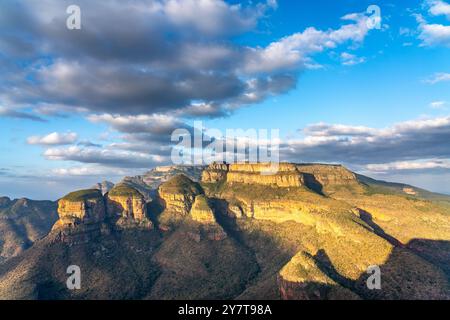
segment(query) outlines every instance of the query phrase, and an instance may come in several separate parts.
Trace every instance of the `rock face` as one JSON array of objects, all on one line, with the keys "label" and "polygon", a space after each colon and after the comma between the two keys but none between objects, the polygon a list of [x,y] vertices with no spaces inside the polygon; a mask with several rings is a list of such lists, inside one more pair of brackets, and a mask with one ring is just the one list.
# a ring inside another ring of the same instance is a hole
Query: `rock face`
[{"label": "rock face", "polygon": [[89,189],[70,193],[58,201],[58,211],[59,219],[55,226],[58,227],[73,227],[82,224],[95,224],[103,221],[106,215],[104,200],[103,196],[100,190],[94,189]]},{"label": "rock face", "polygon": [[59,232],[59,239],[63,241],[75,243],[88,241],[105,231],[105,227],[124,228],[138,227],[151,228],[153,223],[147,218],[147,206],[144,198],[137,190],[125,185],[118,185],[103,197],[101,190],[92,189],[77,191],[69,194],[58,201],[58,211],[59,219],[55,224],[53,228],[54,232]]},{"label": "rock face", "polygon": [[319,184],[323,188],[333,188],[341,186],[355,186],[359,185],[358,179],[355,174],[344,167],[340,165],[333,165],[311,164],[298,164],[296,166],[299,172],[301,172],[305,175],[305,179],[308,184]]},{"label": "rock face", "polygon": [[152,224],[147,215],[147,205],[143,195],[136,190],[126,185],[122,184],[115,187],[106,194],[107,212],[109,218],[118,219],[116,224],[123,227],[132,226],[137,224],[143,227],[151,228]]},{"label": "rock face", "polygon": [[58,211],[59,219],[52,228],[52,232],[57,233],[56,241],[60,241],[70,243],[86,243],[100,235],[101,223],[105,221],[106,213],[105,202],[101,191],[96,189],[88,189],[70,193],[58,201]]},{"label": "rock face", "polygon": [[214,163],[207,168],[203,173],[202,178],[202,182],[207,183],[215,183],[225,181],[228,183],[256,184],[280,187],[299,187],[304,185],[304,177],[297,169],[295,165],[282,163],[275,167],[270,164],[230,164],[232,165]]},{"label": "rock face", "polygon": [[193,220],[199,223],[204,224],[212,224],[216,223],[216,222],[213,211],[212,210],[208,203],[208,199],[203,195],[198,195],[200,196],[197,196],[191,210],[191,216]]},{"label": "rock face", "polygon": [[280,290],[280,297],[284,300],[343,300],[356,300],[361,298],[351,291],[339,285],[333,280],[320,270],[317,264],[311,256],[303,251],[294,256],[291,260],[279,273],[277,280]]},{"label": "rock face", "polygon": [[220,241],[225,239],[227,236],[225,232],[221,226],[217,222],[214,215],[213,211],[210,206],[207,198],[203,195],[198,195],[195,199],[195,201],[192,207],[190,214],[193,221],[198,224],[197,229],[199,231],[194,234],[194,238],[198,241],[205,237],[210,240]]},{"label": "rock face", "polygon": [[181,174],[174,177],[160,186],[158,190],[159,201],[164,208],[165,209],[161,217],[162,220],[173,218],[182,218],[188,215],[195,200],[195,197],[203,193],[202,189],[199,184],[193,181],[183,174]]},{"label": "rock face", "polygon": [[314,190],[332,189],[341,186],[355,186],[359,185],[356,175],[342,166],[338,165],[304,164],[306,165],[299,164],[281,163],[277,166],[268,163],[248,164],[220,164],[214,163],[204,170],[202,177],[202,182],[207,183],[213,183],[226,182],[231,184],[235,183],[264,185],[284,188],[305,186]]}]

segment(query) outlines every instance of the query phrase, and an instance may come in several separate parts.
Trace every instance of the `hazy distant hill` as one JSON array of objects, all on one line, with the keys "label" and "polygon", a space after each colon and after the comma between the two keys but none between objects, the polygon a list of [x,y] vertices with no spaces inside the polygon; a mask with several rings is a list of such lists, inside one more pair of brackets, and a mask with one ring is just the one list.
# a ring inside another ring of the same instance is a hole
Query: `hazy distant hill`
[{"label": "hazy distant hill", "polygon": [[24,250],[31,246],[36,240],[47,235],[51,228],[58,218],[57,212],[57,203],[49,201],[35,201],[27,199],[21,199],[11,200],[6,197],[0,197],[0,262],[5,259],[18,255]]},{"label": "hazy distant hill", "polygon": [[98,183],[91,187],[93,189],[97,189],[99,190],[104,194],[108,192],[114,187],[114,183],[113,183],[109,181],[105,181]]}]

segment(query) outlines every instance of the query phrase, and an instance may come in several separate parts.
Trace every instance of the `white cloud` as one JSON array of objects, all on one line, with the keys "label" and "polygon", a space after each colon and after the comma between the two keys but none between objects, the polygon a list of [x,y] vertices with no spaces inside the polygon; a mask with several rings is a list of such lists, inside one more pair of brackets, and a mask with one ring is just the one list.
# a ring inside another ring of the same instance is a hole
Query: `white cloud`
[{"label": "white cloud", "polygon": [[347,66],[351,66],[363,63],[366,61],[366,58],[362,57],[357,57],[356,55],[345,52],[342,52],[340,58],[341,56],[341,61],[343,65]]},{"label": "white cloud", "polygon": [[256,25],[258,19],[265,13],[268,8],[277,8],[277,3],[273,0],[268,1],[267,4],[261,4],[253,8],[243,8],[242,5],[230,5],[221,0],[168,0],[163,3],[160,10],[166,15],[173,24],[192,28],[204,34],[215,35],[231,32],[236,33],[251,29]]},{"label": "white cloud", "polygon": [[280,146],[281,159],[285,161],[318,162],[336,162],[354,166],[402,161],[414,161],[424,159],[450,159],[450,147],[448,143],[450,139],[450,117],[437,117],[439,118],[421,119],[398,123],[386,128],[375,128],[337,124],[329,124],[321,123],[308,126],[302,131],[304,137],[289,140]]},{"label": "white cloud", "polygon": [[447,3],[447,2],[440,0],[433,0],[428,2],[430,2],[430,4],[429,13],[435,16],[443,15],[447,16],[448,19],[450,19],[450,4]]},{"label": "white cloud", "polygon": [[436,109],[440,109],[445,108],[443,107],[447,104],[446,103],[445,101],[434,101],[430,103],[430,108]]},{"label": "white cloud", "polygon": [[61,168],[56,168],[51,170],[51,173],[58,176],[124,176],[128,174],[128,170],[124,170],[116,168],[110,168],[98,166],[77,166],[79,167]]},{"label": "white cloud", "polygon": [[88,120],[95,123],[99,123],[101,122],[109,124],[115,129],[121,132],[128,133],[140,133],[169,134],[174,130],[178,128],[184,128],[187,126],[178,119],[171,116],[158,114],[148,115],[125,116],[106,114],[101,114],[99,115],[92,115],[88,116]]},{"label": "white cloud", "polygon": [[367,23],[367,17],[361,14],[350,14],[341,18],[345,21],[352,21],[353,23],[347,24],[337,29],[330,29],[326,31],[317,30],[316,28],[310,27],[303,31],[284,38],[271,44],[265,48],[250,48],[248,53],[244,70],[249,73],[270,72],[276,70],[283,70],[296,68],[308,61],[310,55],[322,52],[327,49],[332,49],[348,41],[358,42],[362,42],[365,38],[369,31]]},{"label": "white cloud", "polygon": [[375,172],[398,171],[410,170],[439,169],[450,169],[450,160],[446,159],[445,160],[435,159],[425,159],[427,160],[407,161],[401,161],[388,163],[376,164],[371,164],[364,166],[367,170]]},{"label": "white cloud", "polygon": [[450,81],[450,73],[436,73],[423,81],[426,83],[431,84],[435,84],[441,82]]},{"label": "white cloud", "polygon": [[149,168],[160,163],[166,159],[158,155],[153,155],[146,153],[121,150],[106,147],[102,149],[89,147],[71,146],[70,147],[60,148],[53,148],[47,149],[44,153],[45,158],[49,160],[62,161],[74,161],[82,163],[98,164],[110,167],[125,168]]},{"label": "white cloud", "polygon": [[419,26],[421,31],[419,38],[423,41],[422,44],[424,46],[432,46],[439,45],[450,46],[450,26],[439,24],[423,24]]},{"label": "white cloud", "polygon": [[64,145],[71,144],[77,141],[77,134],[72,132],[64,133],[62,133],[54,132],[44,136],[32,136],[27,139],[27,143],[33,145]]},{"label": "white cloud", "polygon": [[[450,25],[446,25],[437,23],[428,23],[424,17],[418,13],[414,15],[419,25],[419,34],[418,38],[422,41],[422,46],[436,46],[441,45],[446,46],[450,46]],[[429,7],[428,11],[430,15],[434,16],[445,15],[450,19],[450,5],[442,0],[432,0],[426,2]]]}]

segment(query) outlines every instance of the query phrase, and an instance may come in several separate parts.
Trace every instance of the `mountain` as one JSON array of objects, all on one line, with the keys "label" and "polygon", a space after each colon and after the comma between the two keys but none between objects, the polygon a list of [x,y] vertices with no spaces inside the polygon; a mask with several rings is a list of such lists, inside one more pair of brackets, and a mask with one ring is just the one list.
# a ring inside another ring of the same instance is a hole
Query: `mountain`
[{"label": "mountain", "polygon": [[47,235],[51,228],[58,218],[56,210],[57,206],[56,202],[46,201],[35,201],[23,198],[12,200],[7,197],[0,197],[0,263],[4,260],[18,255],[28,248],[38,239]]},{"label": "mountain", "polygon": [[103,181],[103,182],[95,184],[95,185],[90,188],[93,189],[97,189],[101,191],[103,195],[110,191],[114,186],[114,183],[113,183],[109,181]]},{"label": "mountain", "polygon": [[[414,187],[380,182],[354,173],[340,165],[282,163],[276,173],[269,174],[269,164],[213,164],[195,171],[196,180],[184,172],[169,176],[180,169],[159,169],[135,179],[125,179],[104,195],[97,189],[75,191],[62,198],[58,205],[59,219],[48,236],[35,242],[31,248],[0,264],[0,298],[5,299],[450,299],[450,197],[422,191]],[[66,289],[66,268],[71,265],[79,265],[82,276],[81,290]],[[366,284],[371,266],[379,266],[381,273],[381,289],[370,290]],[[132,180],[141,181],[150,190],[156,189],[150,197],[131,185]]]},{"label": "mountain", "polygon": [[133,177],[126,177],[120,182],[130,186],[138,190],[142,193],[147,200],[151,200],[152,198],[156,197],[158,187],[163,183],[167,181],[173,177],[177,175],[182,174],[186,176],[194,181],[199,181],[202,173],[205,168],[204,166],[193,166],[181,165],[179,166],[163,166],[157,167],[141,175]]}]

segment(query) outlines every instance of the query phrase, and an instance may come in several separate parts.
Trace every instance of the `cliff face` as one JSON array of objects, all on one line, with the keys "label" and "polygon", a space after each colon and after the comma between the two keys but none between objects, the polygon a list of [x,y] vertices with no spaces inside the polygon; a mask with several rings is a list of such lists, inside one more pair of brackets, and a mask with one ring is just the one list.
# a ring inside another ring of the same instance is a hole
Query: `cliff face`
[{"label": "cliff face", "polygon": [[158,190],[158,197],[157,201],[159,201],[160,205],[163,209],[163,211],[159,218],[160,221],[163,228],[172,222],[176,222],[187,216],[190,212],[193,204],[197,195],[204,193],[202,189],[198,183],[194,182],[186,176],[181,174],[174,177],[161,185]]},{"label": "cliff face", "polygon": [[110,192],[106,195],[107,211],[108,218],[118,219],[116,223],[118,226],[123,227],[138,225],[145,227],[151,228],[152,224],[147,215],[147,204],[143,195],[136,190],[126,185],[119,185],[110,190]]},{"label": "cliff face", "polygon": [[148,228],[152,228],[152,223],[147,217],[147,206],[144,198],[137,190],[125,185],[119,185],[114,188],[104,196],[100,190],[95,189],[83,190],[71,193],[59,200],[58,205],[58,211],[59,219],[54,225],[53,230],[59,232],[59,239],[63,241],[72,242],[85,242],[101,234],[102,230],[105,231],[106,226],[122,228],[126,228],[138,226]]},{"label": "cliff face", "polygon": [[198,231],[193,234],[196,241],[200,241],[204,237],[208,239],[218,241],[223,240],[228,237],[225,232],[221,226],[217,222],[212,209],[208,202],[208,199],[203,195],[198,195],[195,200],[190,213],[192,219],[196,224],[195,228]]},{"label": "cliff face", "polygon": [[214,163],[204,170],[202,177],[202,182],[207,183],[214,183],[225,182],[229,183],[254,184],[278,187],[284,188],[305,186],[314,190],[319,191],[336,188],[342,186],[358,186],[359,184],[355,174],[340,165],[322,165],[318,164],[308,165],[301,165],[286,163],[280,163],[277,167],[268,163],[252,164],[230,164],[232,165]]},{"label": "cliff face", "polygon": [[305,184],[303,174],[299,173],[295,165],[281,163],[278,167],[271,166],[270,164],[233,164],[229,165],[225,164],[213,164],[204,171],[202,177],[202,182],[207,183],[215,183],[225,181],[231,184],[235,183],[252,184],[256,184],[280,187],[299,187]]},{"label": "cliff face", "polygon": [[55,226],[58,227],[73,227],[82,224],[95,224],[103,221],[106,215],[106,213],[103,196],[100,190],[90,189],[71,193],[58,201],[58,211],[59,219]]}]

